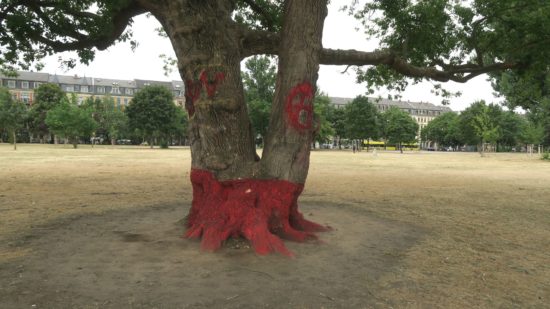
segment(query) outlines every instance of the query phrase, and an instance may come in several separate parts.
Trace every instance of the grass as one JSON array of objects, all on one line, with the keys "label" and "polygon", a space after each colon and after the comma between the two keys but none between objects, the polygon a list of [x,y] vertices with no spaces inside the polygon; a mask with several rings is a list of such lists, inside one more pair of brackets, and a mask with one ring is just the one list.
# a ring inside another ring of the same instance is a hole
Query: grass
[{"label": "grass", "polygon": [[[381,151],[376,155],[364,152],[354,154],[349,151],[313,151],[310,172],[301,201],[326,204],[332,207],[359,207],[378,217],[414,225],[426,231],[428,236],[401,255],[401,261],[396,270],[386,273],[373,288],[380,299],[392,299],[411,308],[446,306],[458,308],[487,307],[526,307],[543,308],[550,300],[550,164],[536,156],[521,154],[489,154],[483,159],[476,153],[432,153],[416,152],[401,154]],[[190,200],[191,190],[188,178],[190,154],[188,149],[170,149],[166,150],[132,147],[97,146],[93,149],[83,146],[75,150],[69,145],[19,145],[17,151],[13,151],[11,145],[0,144],[0,244],[57,219],[125,209],[143,209],[162,202],[173,203]],[[0,245],[0,262],[19,259],[32,253],[32,248],[18,248]]]}]

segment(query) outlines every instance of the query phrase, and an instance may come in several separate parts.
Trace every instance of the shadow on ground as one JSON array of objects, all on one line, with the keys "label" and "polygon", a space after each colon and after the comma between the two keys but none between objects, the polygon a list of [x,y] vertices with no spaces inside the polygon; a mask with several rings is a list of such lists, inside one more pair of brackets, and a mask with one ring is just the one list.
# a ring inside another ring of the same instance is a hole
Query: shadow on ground
[{"label": "shadow on ground", "polygon": [[385,302],[376,298],[376,292],[383,288],[376,281],[387,272],[398,272],[401,259],[407,254],[407,250],[421,240],[426,231],[398,222],[377,218],[361,209],[345,205],[321,205],[303,204],[301,208],[307,218],[334,227],[333,231],[321,234],[322,244],[300,244],[287,242],[288,247],[298,256],[294,259],[273,255],[262,257],[255,255],[245,241],[231,240],[217,253],[199,252],[199,242],[181,239],[183,228],[180,220],[189,209],[178,205],[157,206],[144,210],[121,211],[59,222],[21,238],[17,245],[30,248],[32,253],[25,257],[0,266],[0,298],[5,308],[279,308],[364,308]]}]

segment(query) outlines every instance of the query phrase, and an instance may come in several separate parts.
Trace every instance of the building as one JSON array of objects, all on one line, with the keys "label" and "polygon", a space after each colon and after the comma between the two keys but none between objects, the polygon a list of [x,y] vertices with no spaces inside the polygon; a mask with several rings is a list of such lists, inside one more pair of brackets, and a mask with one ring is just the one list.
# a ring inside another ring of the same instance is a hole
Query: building
[{"label": "building", "polygon": [[[448,106],[438,106],[431,103],[425,102],[396,101],[392,100],[375,98],[369,98],[369,100],[377,107],[380,112],[384,112],[393,107],[397,107],[406,112],[418,123],[419,127],[418,137],[420,138],[421,130],[432,120],[436,117],[444,113],[452,111]],[[353,100],[353,98],[331,97],[330,98],[332,105],[338,108],[343,108]],[[421,147],[424,148],[430,146],[420,141]]]},{"label": "building", "polygon": [[0,85],[9,89],[15,99],[22,101],[28,105],[32,105],[34,98],[34,90],[44,83],[51,83],[59,85],[63,91],[69,94],[74,93],[77,97],[79,103],[83,102],[86,98],[93,96],[97,97],[110,96],[114,99],[116,106],[122,109],[128,105],[135,93],[144,87],[150,85],[161,85],[169,89],[174,95],[174,101],[177,106],[184,107],[185,100],[184,95],[184,85],[182,81],[165,81],[143,80],[136,79],[132,80],[124,80],[81,76],[75,75],[71,76],[34,72],[19,71],[17,77],[9,77],[0,75]]}]

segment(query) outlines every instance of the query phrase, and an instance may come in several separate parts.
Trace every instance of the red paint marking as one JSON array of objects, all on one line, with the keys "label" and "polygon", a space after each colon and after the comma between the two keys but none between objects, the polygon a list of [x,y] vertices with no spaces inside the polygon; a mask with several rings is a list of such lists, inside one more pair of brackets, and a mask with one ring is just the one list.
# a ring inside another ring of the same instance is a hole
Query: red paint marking
[{"label": "red paint marking", "polygon": [[211,74],[206,70],[204,70],[200,75],[199,79],[202,83],[203,87],[206,88],[208,98],[212,98],[215,95],[217,87],[225,80],[225,76],[223,72],[216,72],[212,78]]},{"label": "red paint marking", "polygon": [[313,118],[313,88],[309,82],[305,82],[300,84],[299,84],[290,90],[286,100],[285,108],[289,123],[292,127],[300,131],[305,131],[312,128]]},{"label": "red paint marking", "polygon": [[212,173],[203,170],[191,169],[191,180],[193,187],[193,200],[191,209],[187,219],[187,231],[184,237],[191,238],[201,238],[201,250],[213,251],[218,249],[227,238],[241,236],[247,238],[257,253],[261,255],[277,252],[287,256],[293,256],[292,252],[287,249],[282,241],[277,235],[283,238],[300,242],[317,238],[313,232],[328,231],[331,227],[326,227],[304,219],[302,214],[298,210],[297,200],[303,189],[303,184],[297,184],[282,180],[265,180],[249,179],[222,181],[216,180]]},{"label": "red paint marking", "polygon": [[200,81],[196,80],[186,80],[185,86],[186,85],[185,93],[186,101],[185,105],[188,112],[191,117],[194,113],[195,109],[194,107],[194,103],[200,98],[201,89],[202,85],[201,85]]}]

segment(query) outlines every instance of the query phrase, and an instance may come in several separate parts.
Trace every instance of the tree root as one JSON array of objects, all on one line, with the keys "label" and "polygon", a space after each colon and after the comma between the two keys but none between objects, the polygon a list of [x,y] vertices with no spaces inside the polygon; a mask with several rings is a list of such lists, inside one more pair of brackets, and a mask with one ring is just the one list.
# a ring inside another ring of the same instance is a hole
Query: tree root
[{"label": "tree root", "polygon": [[330,227],[323,226],[305,219],[298,210],[297,199],[303,189],[303,185],[281,180],[261,180],[253,179],[225,181],[221,182],[215,179],[212,173],[202,170],[193,169],[191,173],[191,180],[193,187],[193,200],[191,209],[187,219],[187,230],[184,237],[189,238],[201,238],[201,249],[207,251],[214,251],[220,248],[224,241],[230,237],[237,237],[242,236],[250,241],[257,254],[264,255],[275,252],[288,256],[293,256],[292,252],[287,249],[281,238],[299,242],[304,242],[310,240],[317,240],[316,232],[329,231]]}]

